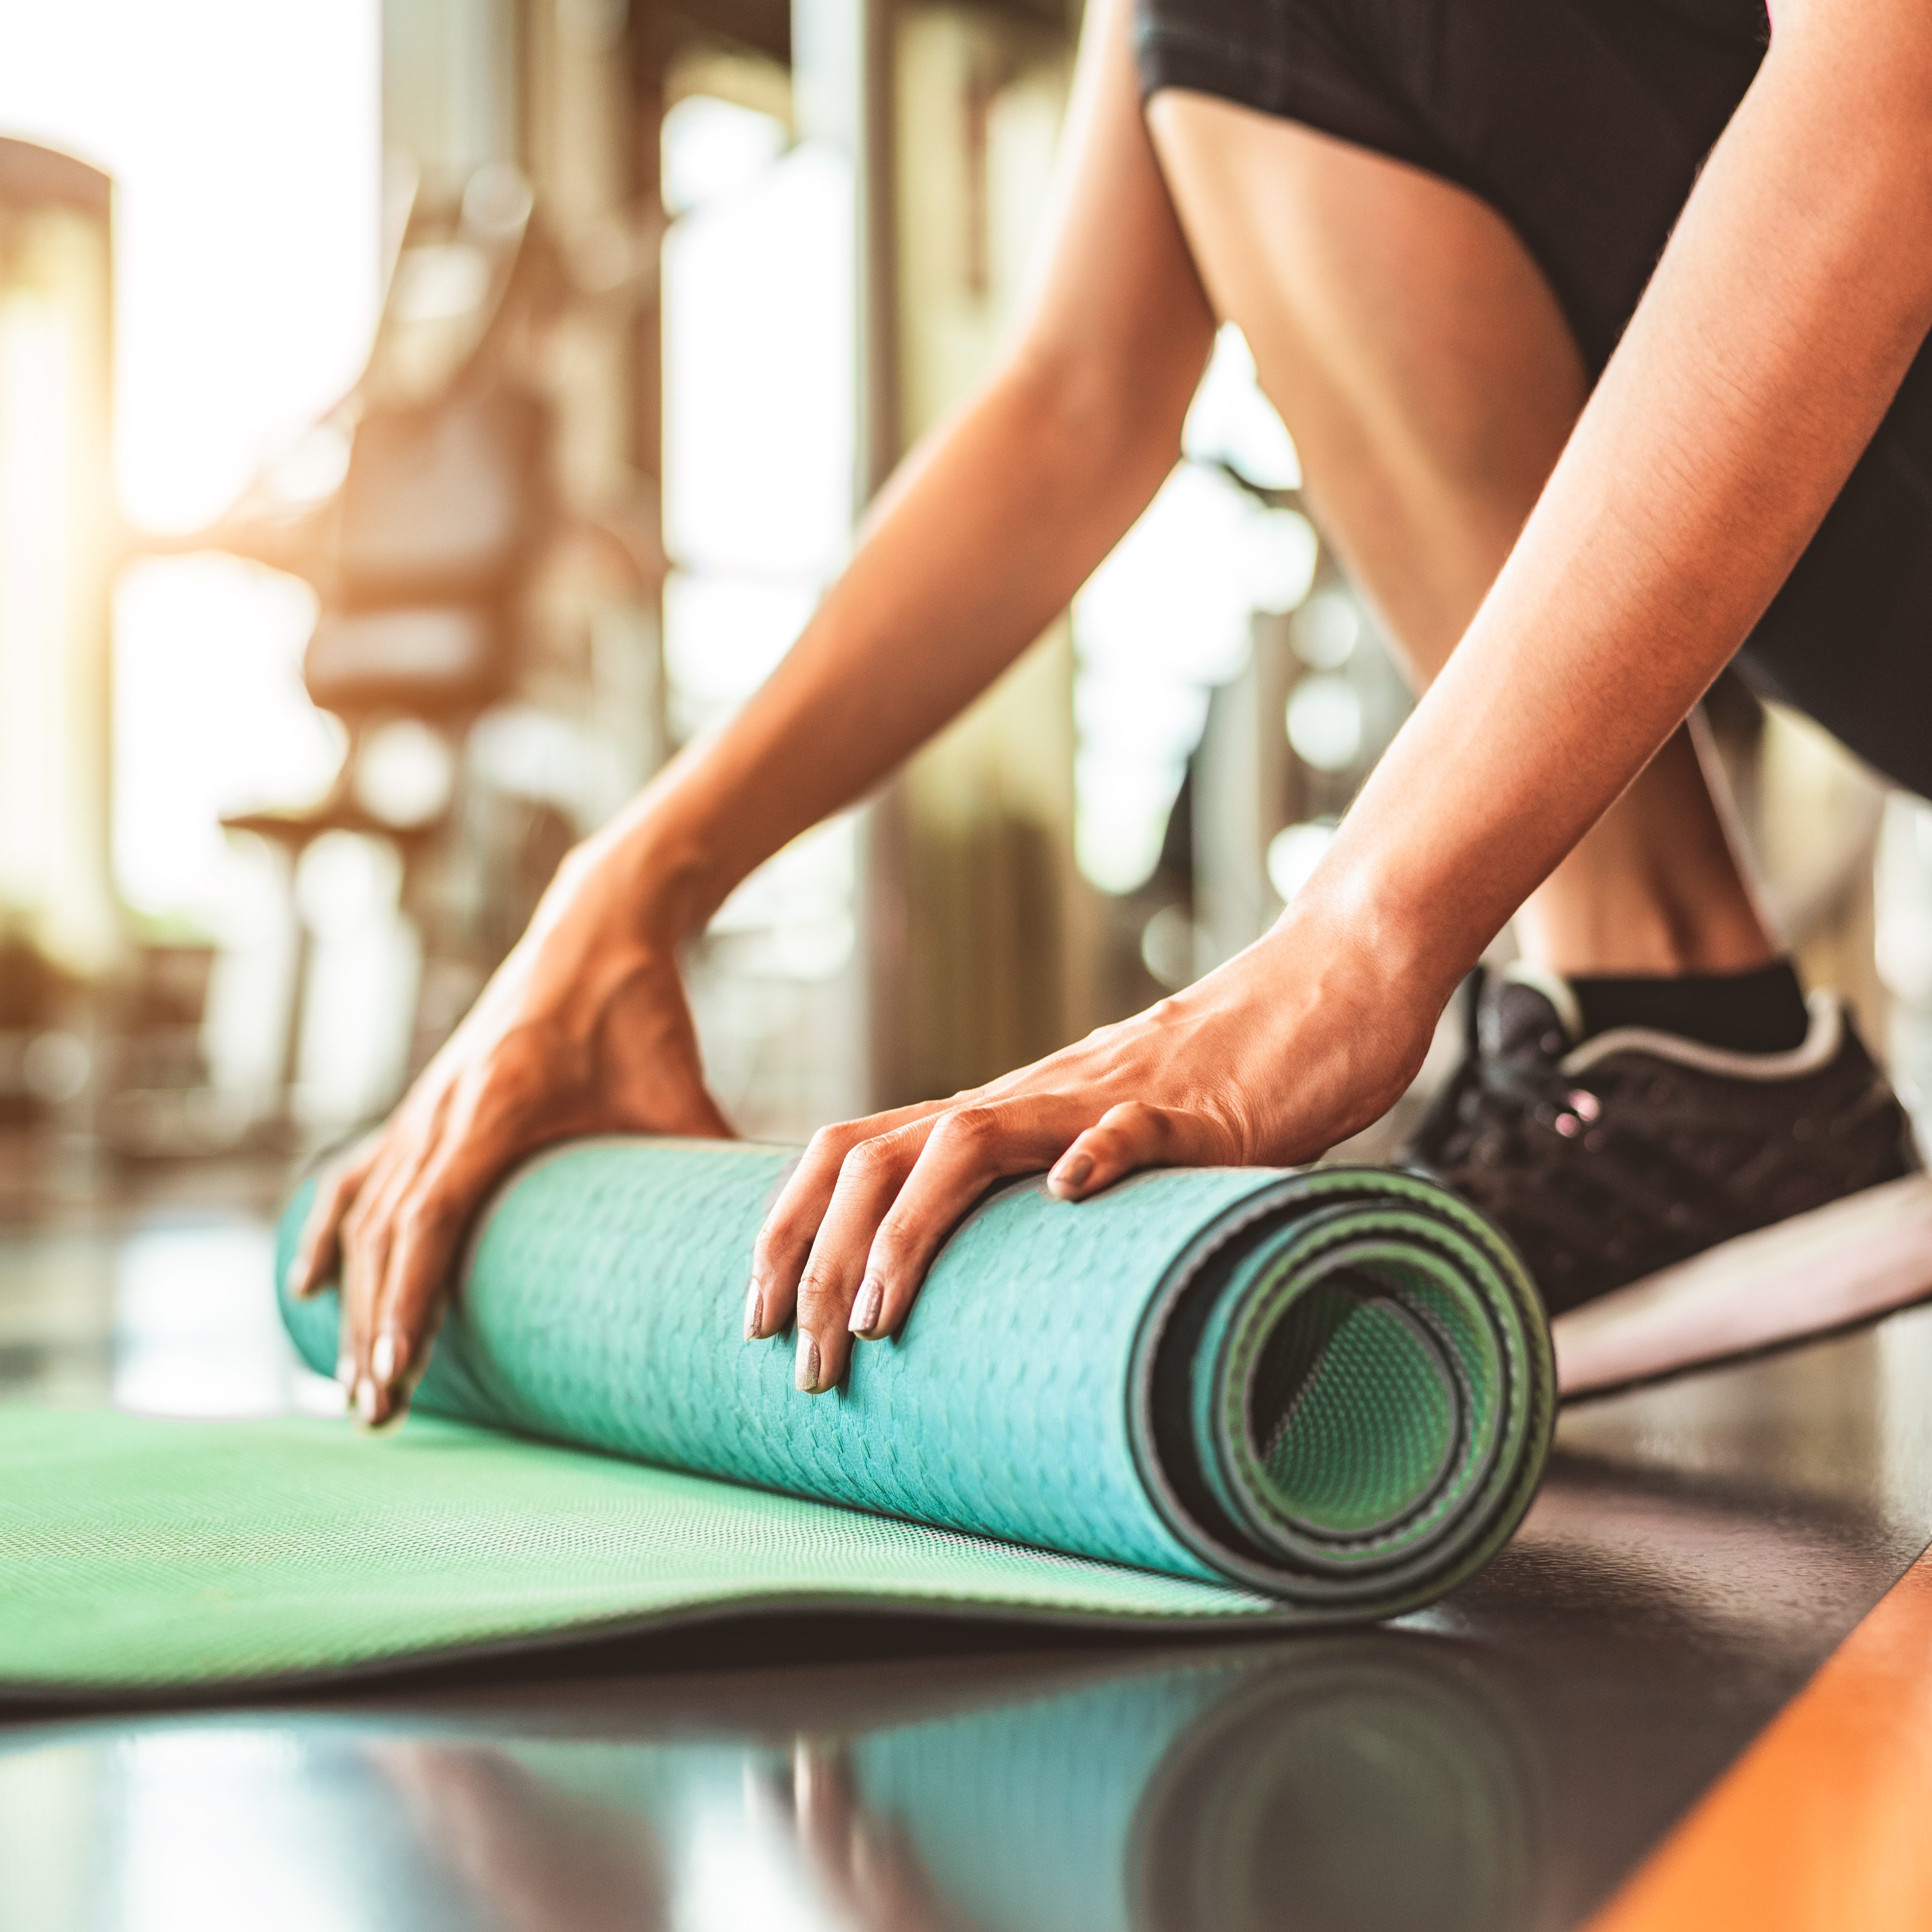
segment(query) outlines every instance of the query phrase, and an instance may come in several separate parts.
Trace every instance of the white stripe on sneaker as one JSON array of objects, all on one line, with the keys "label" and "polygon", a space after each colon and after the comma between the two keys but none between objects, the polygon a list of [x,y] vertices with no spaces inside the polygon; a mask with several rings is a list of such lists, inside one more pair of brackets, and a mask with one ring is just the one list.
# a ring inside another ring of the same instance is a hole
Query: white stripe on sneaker
[{"label": "white stripe on sneaker", "polygon": [[1858,1324],[1932,1295],[1932,1175],[1920,1173],[1883,1184],[1730,1240],[1557,1317],[1552,1324],[1560,1393],[1564,1398],[1606,1390]]},{"label": "white stripe on sneaker", "polygon": [[1616,1053],[1634,1050],[1707,1074],[1762,1083],[1779,1082],[1822,1072],[1836,1058],[1842,1042],[1844,1023],[1841,1002],[1828,990],[1814,990],[1807,1003],[1810,1017],[1806,1039],[1798,1047],[1780,1052],[1755,1053],[1720,1048],[1659,1030],[1633,1026],[1615,1028],[1593,1036],[1568,1053],[1561,1063],[1564,1073],[1579,1077]]}]

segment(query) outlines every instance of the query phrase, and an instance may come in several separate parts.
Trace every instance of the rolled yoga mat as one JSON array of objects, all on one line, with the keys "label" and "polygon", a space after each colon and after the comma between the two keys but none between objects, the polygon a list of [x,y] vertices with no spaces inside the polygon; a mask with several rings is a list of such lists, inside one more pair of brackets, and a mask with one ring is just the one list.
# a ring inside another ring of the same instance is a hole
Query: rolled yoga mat
[{"label": "rolled yoga mat", "polygon": [[[1463,1203],[1418,1178],[1368,1168],[1160,1170],[1071,1204],[1030,1180],[996,1190],[955,1231],[896,1342],[861,1345],[842,1390],[811,1399],[794,1390],[790,1339],[744,1344],[740,1325],[754,1238],[793,1156],[743,1142],[579,1142],[539,1157],[502,1189],[481,1220],[415,1409],[478,1429],[411,1424],[392,1441],[319,1424],[189,1424],[98,1418],[0,1416],[0,1562],[33,1612],[0,1627],[0,1688],[275,1681],[615,1631],[743,1608],[854,1604],[1082,1620],[1328,1624],[1384,1618],[1429,1602],[1480,1568],[1521,1520],[1540,1476],[1554,1416],[1547,1334],[1532,1286],[1506,1242]],[[337,1304],[330,1292],[283,1311],[301,1354],[323,1373],[336,1360]],[[282,1276],[309,1199],[305,1189],[284,1218]]]}]

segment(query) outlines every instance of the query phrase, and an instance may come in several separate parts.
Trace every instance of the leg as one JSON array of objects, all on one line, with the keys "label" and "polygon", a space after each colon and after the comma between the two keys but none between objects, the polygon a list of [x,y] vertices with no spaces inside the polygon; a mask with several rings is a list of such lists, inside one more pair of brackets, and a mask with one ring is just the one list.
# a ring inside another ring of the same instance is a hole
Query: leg
[{"label": "leg", "polygon": [[[1507,223],[1479,199],[1434,176],[1284,120],[1199,94],[1166,90],[1149,107],[1156,145],[1210,298],[1247,336],[1262,381],[1294,434],[1324,527],[1389,623],[1418,684],[1440,669],[1486,593],[1556,460],[1588,393],[1585,363],[1544,276]],[[1527,956],[1573,975],[1736,972],[1765,964],[1774,954],[1689,730],[1681,731],[1522,910],[1516,930]]]}]

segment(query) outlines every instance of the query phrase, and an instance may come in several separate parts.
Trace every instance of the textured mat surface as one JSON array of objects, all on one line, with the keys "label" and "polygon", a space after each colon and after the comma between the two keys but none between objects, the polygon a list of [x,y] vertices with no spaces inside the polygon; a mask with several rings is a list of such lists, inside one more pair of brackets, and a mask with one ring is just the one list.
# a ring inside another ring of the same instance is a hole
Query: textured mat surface
[{"label": "textured mat surface", "polygon": [[[788,1339],[746,1346],[738,1330],[753,1239],[790,1156],[785,1150],[711,1142],[604,1142],[560,1149],[516,1176],[484,1216],[409,1426],[373,1442],[325,1424],[181,1425],[61,1413],[0,1415],[0,1552],[12,1607],[0,1630],[0,1683],[156,1684],[278,1677],[631,1624],[737,1605],[855,1601],[1100,1618],[1363,1621],[1427,1602],[1479,1567],[1520,1520],[1539,1475],[1554,1413],[1548,1338],[1520,1264],[1478,1216],[1428,1183],[1370,1169],[1162,1171],[1072,1206],[1028,1181],[990,1196],[947,1244],[898,1341],[861,1347],[844,1389],[814,1400],[793,1390]],[[284,1312],[304,1358],[326,1372],[336,1357],[337,1307],[328,1294]],[[306,1200],[284,1220],[284,1264]]]},{"label": "textured mat surface", "polygon": [[152,1690],[321,1678],[396,1661],[523,1645],[773,1604],[878,1604],[1094,1620],[1190,1618],[1222,1625],[1274,1612],[1268,1599],[1184,1580],[1074,1559],[418,1417],[394,1438],[368,1440],[339,1424],[319,1421],[182,1422],[93,1412],[22,1408],[0,1412],[1,1686],[12,1691]]}]

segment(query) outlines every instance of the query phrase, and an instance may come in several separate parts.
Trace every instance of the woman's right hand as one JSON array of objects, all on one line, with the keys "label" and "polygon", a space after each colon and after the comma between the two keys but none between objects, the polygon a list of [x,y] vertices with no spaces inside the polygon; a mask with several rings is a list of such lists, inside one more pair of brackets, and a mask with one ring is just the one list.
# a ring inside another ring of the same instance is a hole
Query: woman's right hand
[{"label": "woman's right hand", "polygon": [[342,1314],[338,1371],[365,1426],[399,1419],[421,1372],[448,1293],[458,1247],[485,1196],[506,1171],[534,1150],[570,1137],[612,1132],[726,1137],[731,1131],[704,1085],[694,1030],[671,942],[641,924],[615,849],[591,845],[568,859],[526,934],[390,1119],[325,1174],[306,1225],[290,1284],[297,1296],[314,1293],[340,1268]]}]

